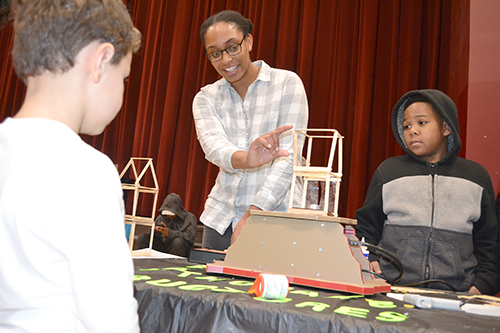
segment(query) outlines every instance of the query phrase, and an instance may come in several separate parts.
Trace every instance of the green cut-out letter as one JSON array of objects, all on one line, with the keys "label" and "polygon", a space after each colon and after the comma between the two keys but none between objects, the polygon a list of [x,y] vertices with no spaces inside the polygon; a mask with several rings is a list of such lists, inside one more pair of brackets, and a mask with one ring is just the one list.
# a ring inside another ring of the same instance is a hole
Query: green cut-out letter
[{"label": "green cut-out letter", "polygon": [[206,269],[206,265],[202,264],[198,264],[200,265],[194,265],[186,266],[186,268],[191,269],[201,269],[205,270]]},{"label": "green cut-out letter", "polygon": [[369,305],[372,307],[379,308],[396,308],[397,306],[391,301],[383,301],[371,300],[367,300]]},{"label": "green cut-out letter", "polygon": [[277,299],[265,299],[257,297],[252,298],[255,300],[266,302],[275,303],[286,303],[292,301],[292,299],[291,298]]},{"label": "green cut-out letter", "polygon": [[312,310],[318,312],[320,312],[327,308],[331,307],[330,306],[329,304],[318,302],[304,302],[300,303],[295,305],[295,306],[300,308],[307,307],[312,307]]},{"label": "green cut-out letter", "polygon": [[150,276],[144,275],[134,275],[133,281],[137,281],[150,280],[151,278]]},{"label": "green cut-out letter", "polygon": [[205,285],[183,285],[185,286],[181,286],[178,288],[182,290],[195,291],[200,291],[208,289],[217,289],[217,286]]},{"label": "green cut-out letter", "polygon": [[220,292],[237,293],[248,293],[245,291],[239,290],[234,288],[225,286],[224,289],[217,288],[215,289],[211,289],[215,292]]},{"label": "green cut-out letter", "polygon": [[215,276],[202,276],[200,277],[195,277],[195,279],[202,280],[206,280],[210,282],[217,282],[230,280],[226,278],[219,278]]},{"label": "green cut-out letter", "polygon": [[378,320],[388,322],[400,322],[404,321],[408,319],[408,317],[402,314],[394,312],[388,311],[379,313],[376,319]]},{"label": "green cut-out letter", "polygon": [[318,297],[319,293],[314,291],[300,290],[296,290],[290,291],[289,289],[289,293],[292,294],[298,294],[308,296],[313,298]]},{"label": "green cut-out letter", "polygon": [[369,311],[368,309],[358,308],[346,306],[342,306],[335,310],[334,311],[335,313],[340,314],[356,317],[362,318],[366,318]]},{"label": "green cut-out letter", "polygon": [[239,280],[241,281],[233,281],[229,282],[230,285],[239,286],[252,286],[254,282],[248,281],[243,281]]},{"label": "green cut-out letter", "polygon": [[188,283],[184,281],[180,281],[170,282],[172,280],[168,279],[160,279],[162,280],[146,281],[147,285],[148,284],[161,287],[175,287],[186,284]]},{"label": "green cut-out letter", "polygon": [[326,298],[339,299],[344,300],[348,300],[348,299],[364,297],[363,295],[337,295],[333,296],[324,297]]}]

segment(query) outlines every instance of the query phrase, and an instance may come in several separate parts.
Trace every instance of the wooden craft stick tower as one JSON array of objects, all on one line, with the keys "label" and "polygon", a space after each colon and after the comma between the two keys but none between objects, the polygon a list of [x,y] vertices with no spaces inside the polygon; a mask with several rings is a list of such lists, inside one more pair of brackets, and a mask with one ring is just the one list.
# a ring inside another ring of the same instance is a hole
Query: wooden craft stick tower
[{"label": "wooden craft stick tower", "polygon": [[[129,246],[133,255],[143,255],[147,256],[151,255],[155,223],[154,219],[155,217],[159,188],[152,160],[152,158],[144,158],[132,157],[121,173],[119,178],[122,178],[130,168],[130,178],[133,178],[134,182],[132,183],[122,183],[122,189],[125,190],[133,191],[133,199],[132,214],[125,214],[125,224],[131,225],[131,229],[129,239]],[[151,234],[149,245],[147,253],[134,253],[133,248],[136,225],[142,225],[150,227]],[[140,194],[153,194],[153,202],[151,216],[137,216],[137,210]],[[153,186],[149,187],[145,185],[145,175],[149,172],[153,180]]]},{"label": "wooden craft stick tower", "polygon": [[[333,129],[297,129],[294,133],[294,148],[293,177],[291,186],[289,207],[287,212],[305,214],[338,216],[338,207],[340,184],[342,176],[342,142],[343,138],[337,130]],[[311,161],[314,142],[317,146],[321,143],[326,144],[330,149],[326,166],[313,166]],[[305,155],[305,161],[303,161],[302,153],[298,148],[298,141],[304,141]],[[333,170],[336,149],[338,150],[337,157],[337,170]],[[300,199],[294,200],[299,195]]]}]

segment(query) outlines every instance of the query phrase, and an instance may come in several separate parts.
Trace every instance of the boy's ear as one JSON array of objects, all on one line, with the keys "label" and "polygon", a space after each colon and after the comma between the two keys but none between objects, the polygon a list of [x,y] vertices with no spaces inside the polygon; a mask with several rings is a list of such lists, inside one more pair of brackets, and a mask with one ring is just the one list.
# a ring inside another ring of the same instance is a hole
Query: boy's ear
[{"label": "boy's ear", "polygon": [[92,77],[95,84],[99,82],[107,67],[111,62],[115,52],[114,46],[110,43],[102,43],[97,47],[92,65]]},{"label": "boy's ear", "polygon": [[451,131],[448,125],[444,120],[443,122],[443,131],[444,129],[443,135],[446,136],[450,135],[451,133]]}]

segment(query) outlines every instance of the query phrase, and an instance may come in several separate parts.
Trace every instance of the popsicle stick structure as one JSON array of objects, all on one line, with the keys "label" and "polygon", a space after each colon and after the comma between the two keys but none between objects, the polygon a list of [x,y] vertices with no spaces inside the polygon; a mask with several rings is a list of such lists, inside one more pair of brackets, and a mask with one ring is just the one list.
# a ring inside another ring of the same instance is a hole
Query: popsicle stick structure
[{"label": "popsicle stick structure", "polygon": [[364,256],[360,247],[351,245],[348,239],[356,239],[352,225],[356,224],[356,220],[345,218],[328,216],[252,210],[246,224],[236,242],[228,248],[224,261],[216,261],[207,265],[206,272],[234,275],[255,278],[261,273],[280,274],[287,276],[289,283],[319,288],[348,292],[365,295],[380,292],[390,292],[391,286],[383,280],[374,278],[368,273],[362,271],[362,269],[369,270],[369,262]]},{"label": "popsicle stick structure", "polygon": [[[135,181],[132,183],[122,183],[122,189],[125,191],[133,191],[133,199],[132,214],[125,214],[125,224],[131,224],[131,229],[129,239],[129,245],[132,255],[139,255],[144,256],[151,255],[151,252],[153,241],[155,222],[154,221],[158,196],[159,188],[153,164],[152,158],[144,158],[132,157],[120,174],[120,179],[130,170],[130,174],[129,177]],[[143,225],[149,227],[151,230],[151,235],[148,249],[146,253],[143,252],[133,251],[134,238],[136,225]],[[150,216],[137,216],[137,208],[140,196],[145,194],[153,194],[153,204],[151,214]],[[149,187],[145,185],[145,181],[149,172],[153,181],[153,186]]]},{"label": "popsicle stick structure", "polygon": [[[297,129],[294,133],[294,150],[293,175],[288,212],[293,212],[303,214],[338,216],[338,207],[340,184],[342,176],[342,142],[343,138],[337,130],[333,129]],[[327,164],[322,166],[314,166],[311,162],[313,147],[314,142],[317,146],[321,143],[330,147]],[[299,140],[304,140],[305,156],[305,164],[303,158],[298,144]],[[336,149],[338,150],[337,157],[337,166],[336,170],[333,169]],[[294,197],[301,192],[301,198],[299,203],[294,202]],[[303,185],[303,189],[299,188]]]}]

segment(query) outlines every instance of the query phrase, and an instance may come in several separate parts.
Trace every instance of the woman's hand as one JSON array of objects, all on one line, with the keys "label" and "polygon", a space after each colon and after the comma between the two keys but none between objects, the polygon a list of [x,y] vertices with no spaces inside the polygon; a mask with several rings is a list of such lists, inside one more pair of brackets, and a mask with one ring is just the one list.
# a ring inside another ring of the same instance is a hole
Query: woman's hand
[{"label": "woman's hand", "polygon": [[242,229],[246,224],[247,220],[250,215],[249,210],[253,209],[256,210],[261,210],[261,209],[255,206],[251,205],[249,209],[245,213],[238,223],[236,225],[231,237],[231,245],[236,241],[240,234]]},{"label": "woman's hand", "polygon": [[285,157],[289,156],[289,151],[280,149],[279,142],[279,138],[281,134],[293,128],[292,124],[278,127],[274,130],[263,135],[254,140],[250,145],[248,152],[240,151],[235,152],[232,156],[231,162],[234,169],[247,169],[259,167],[272,161],[278,157]]}]

